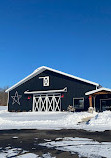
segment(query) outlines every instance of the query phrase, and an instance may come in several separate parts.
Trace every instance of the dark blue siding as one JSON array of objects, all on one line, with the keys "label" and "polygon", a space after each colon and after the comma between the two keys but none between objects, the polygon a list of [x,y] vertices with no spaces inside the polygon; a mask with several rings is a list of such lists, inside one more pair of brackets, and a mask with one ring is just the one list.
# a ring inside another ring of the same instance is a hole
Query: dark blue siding
[{"label": "dark blue siding", "polygon": [[[85,96],[85,93],[91,90],[97,89],[96,88],[96,86],[71,78],[54,72],[47,70],[42,73],[34,77],[28,81],[19,86],[11,91],[10,90],[9,97],[9,108],[8,106],[9,111],[28,111],[32,110],[32,105],[33,100],[32,95],[29,95],[23,93],[28,90],[31,91],[38,91],[53,90],[62,89],[66,87],[67,87],[68,91],[65,93],[64,94],[64,98],[60,98],[62,99],[62,110],[67,110],[67,106],[69,105],[73,105],[73,98],[85,97],[85,106],[83,110],[87,110],[89,106],[88,96]],[[13,106],[12,103],[13,100],[12,100],[11,96],[14,96],[16,91],[20,94],[18,95],[22,95],[22,98],[20,99],[20,103],[22,104],[18,105],[16,102]],[[50,78],[50,83],[49,87],[43,87],[43,80],[38,78],[43,76],[49,76]],[[28,96],[31,96],[31,98],[30,100],[26,99],[29,97]]]}]

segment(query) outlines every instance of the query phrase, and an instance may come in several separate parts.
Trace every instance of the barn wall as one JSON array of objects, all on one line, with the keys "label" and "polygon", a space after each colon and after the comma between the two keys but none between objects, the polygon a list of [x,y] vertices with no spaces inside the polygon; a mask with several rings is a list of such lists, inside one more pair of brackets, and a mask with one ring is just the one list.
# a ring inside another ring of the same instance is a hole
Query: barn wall
[{"label": "barn wall", "polygon": [[[85,96],[85,93],[91,90],[97,89],[96,88],[96,86],[90,84],[74,79],[71,78],[54,72],[47,70],[42,73],[34,77],[28,81],[19,86],[11,91],[10,90],[9,97],[9,102],[8,107],[9,111],[31,111],[32,109],[33,95],[29,95],[23,93],[28,90],[31,91],[41,91],[62,89],[66,87],[67,87],[68,90],[67,93],[61,93],[64,94],[64,98],[61,98],[62,102],[62,110],[67,110],[68,105],[73,105],[73,98],[75,98],[84,97],[85,101],[85,108],[82,110],[87,110],[89,106],[89,103],[88,96]],[[22,95],[22,97],[20,100],[20,104],[19,106],[16,102],[13,106],[12,103],[13,100],[11,96],[14,96],[16,91],[17,91],[19,95]],[[43,84],[43,80],[38,78],[41,77],[46,77],[44,76],[49,76],[50,78],[50,83],[49,87],[44,87]],[[31,96],[31,98],[30,100],[26,99],[29,97],[28,96]]]}]

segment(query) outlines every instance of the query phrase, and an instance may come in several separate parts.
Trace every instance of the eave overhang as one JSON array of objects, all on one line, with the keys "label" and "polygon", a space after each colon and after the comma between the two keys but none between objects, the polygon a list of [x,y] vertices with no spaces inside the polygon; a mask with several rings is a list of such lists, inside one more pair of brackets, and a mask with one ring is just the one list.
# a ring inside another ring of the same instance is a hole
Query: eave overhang
[{"label": "eave overhang", "polygon": [[86,91],[85,95],[94,95],[107,94],[111,94],[111,89],[105,88],[103,87],[101,88],[87,92]]}]

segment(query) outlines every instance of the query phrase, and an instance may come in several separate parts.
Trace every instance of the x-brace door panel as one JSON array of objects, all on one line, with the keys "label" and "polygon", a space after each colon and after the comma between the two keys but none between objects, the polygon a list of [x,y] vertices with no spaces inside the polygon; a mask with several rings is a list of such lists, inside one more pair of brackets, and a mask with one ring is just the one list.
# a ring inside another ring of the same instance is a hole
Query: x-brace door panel
[{"label": "x-brace door panel", "polygon": [[58,95],[47,95],[41,96],[43,95],[35,96],[34,97],[33,103],[34,102],[33,104],[34,108],[33,107],[34,111],[61,111],[61,95],[60,94]]}]

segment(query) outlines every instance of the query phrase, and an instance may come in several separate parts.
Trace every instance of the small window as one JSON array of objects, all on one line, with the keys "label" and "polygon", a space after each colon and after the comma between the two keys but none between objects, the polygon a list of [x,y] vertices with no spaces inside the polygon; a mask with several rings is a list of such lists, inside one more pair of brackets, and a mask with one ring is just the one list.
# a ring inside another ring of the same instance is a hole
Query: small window
[{"label": "small window", "polygon": [[49,86],[49,76],[44,76],[46,77],[39,77],[39,79],[43,79],[43,86]]},{"label": "small window", "polygon": [[75,109],[84,109],[84,98],[73,98],[73,105]]}]

